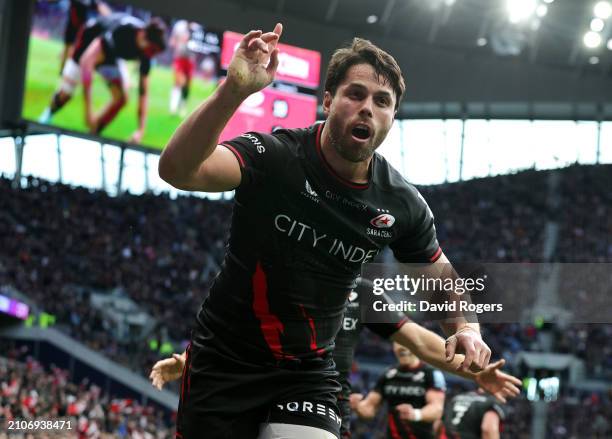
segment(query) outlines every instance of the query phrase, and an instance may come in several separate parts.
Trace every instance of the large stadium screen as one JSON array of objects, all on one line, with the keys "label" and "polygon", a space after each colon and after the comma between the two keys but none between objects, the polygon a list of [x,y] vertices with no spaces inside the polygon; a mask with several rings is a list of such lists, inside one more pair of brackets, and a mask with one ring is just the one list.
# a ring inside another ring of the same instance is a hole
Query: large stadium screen
[{"label": "large stadium screen", "polygon": [[[279,128],[294,128],[303,127],[314,123],[316,119],[317,99],[315,94],[320,78],[320,54],[319,52],[280,43],[278,47],[279,51],[279,63],[274,84],[246,99],[233,116],[220,136],[221,140],[228,140],[248,131],[271,132]],[[221,58],[221,68],[226,70],[243,35],[234,32],[226,31],[223,35],[223,40]]]},{"label": "large stadium screen", "polygon": [[[87,134],[104,139],[161,149],[186,115],[213,92],[217,85],[222,35],[197,23],[179,19],[157,18],[149,11],[106,0],[71,0],[49,1],[37,0],[30,37],[24,101],[22,119],[59,128],[66,131]],[[86,100],[85,87],[87,82],[89,90]]]}]

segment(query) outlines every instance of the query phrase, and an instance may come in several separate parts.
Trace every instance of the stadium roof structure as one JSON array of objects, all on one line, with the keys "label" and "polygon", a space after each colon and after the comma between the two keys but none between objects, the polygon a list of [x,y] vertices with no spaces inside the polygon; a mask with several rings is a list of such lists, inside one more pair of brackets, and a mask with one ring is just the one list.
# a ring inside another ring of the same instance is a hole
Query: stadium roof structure
[{"label": "stadium roof structure", "polygon": [[598,0],[312,0],[306,2],[291,0],[187,0],[175,2],[132,0],[162,13],[193,17],[206,25],[241,31],[253,28],[271,28],[277,20],[285,24],[284,42],[322,51],[323,70],[334,49],[356,36],[368,38],[386,49],[398,59],[407,80],[407,92],[399,117],[487,117],[577,119],[603,119],[612,117],[612,106],[605,103],[612,100],[612,52],[605,44],[612,35],[612,18],[602,19],[604,27],[599,33],[601,44],[594,48],[585,47],[584,39],[595,15],[594,6]]},{"label": "stadium roof structure", "polygon": [[[394,55],[402,68],[407,81],[407,91],[398,117],[429,118],[514,118],[607,120],[612,116],[612,59],[612,41],[612,19],[608,1],[584,0],[311,0],[184,0],[173,2],[161,0],[121,0],[160,15],[193,19],[212,29],[245,32],[252,28],[271,29],[278,20],[285,24],[284,42],[322,52],[323,72],[334,49],[358,36],[370,39]],[[20,3],[16,0],[0,0],[0,7],[5,3]]]}]

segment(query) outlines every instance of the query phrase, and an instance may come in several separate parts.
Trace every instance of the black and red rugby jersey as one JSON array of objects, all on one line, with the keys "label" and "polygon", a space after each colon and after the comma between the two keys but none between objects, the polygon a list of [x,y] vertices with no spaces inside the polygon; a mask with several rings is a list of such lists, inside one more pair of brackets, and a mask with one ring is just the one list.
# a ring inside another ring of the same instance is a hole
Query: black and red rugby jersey
[{"label": "black and red rugby jersey", "polygon": [[141,30],[145,29],[146,25],[142,20],[125,13],[114,13],[107,16],[102,16],[88,20],[78,37],[73,55],[74,62],[79,63],[82,56],[92,42],[96,38],[101,37],[102,47],[104,55],[103,65],[112,65],[117,63],[118,59],[131,60],[138,60],[140,63],[139,68],[139,72],[145,76],[149,73],[151,66],[151,59],[137,46],[137,33]]},{"label": "black and red rugby jersey", "polygon": [[381,155],[375,154],[371,162],[369,183],[363,184],[352,183],[335,174],[322,155],[320,141],[323,123],[305,129],[279,130],[272,134],[248,133],[222,144],[233,151],[240,164],[243,179],[236,190],[230,237],[224,264],[198,314],[198,323],[214,334],[215,348],[234,358],[264,364],[288,361],[300,363],[306,360],[324,357],[333,350],[335,337],[342,323],[347,300],[364,263],[371,261],[388,244],[399,261],[406,262],[435,261],[441,253],[436,237],[433,217],[424,199]]},{"label": "black and red rugby jersey", "polygon": [[500,432],[501,430],[501,425],[505,417],[504,411],[500,404],[491,396],[473,391],[456,395],[446,407],[444,415],[444,430],[440,438],[449,439],[481,439],[482,435],[482,420],[487,412],[492,411],[498,414],[500,421]]},{"label": "black and red rugby jersey", "polygon": [[375,386],[374,391],[380,393],[387,404],[388,410],[388,428],[387,437],[391,439],[434,439],[433,423],[421,421],[417,422],[406,422],[400,419],[399,414],[395,407],[401,404],[409,404],[416,409],[420,409],[426,405],[426,395],[429,390],[445,392],[446,388],[445,380],[442,372],[424,363],[421,362],[414,368],[398,366],[390,368],[380,377]]}]

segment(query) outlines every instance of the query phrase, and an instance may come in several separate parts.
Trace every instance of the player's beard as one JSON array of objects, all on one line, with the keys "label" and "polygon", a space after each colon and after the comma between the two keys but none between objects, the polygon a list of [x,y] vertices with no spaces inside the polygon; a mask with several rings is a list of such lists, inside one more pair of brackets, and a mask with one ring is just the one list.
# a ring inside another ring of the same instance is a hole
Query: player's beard
[{"label": "player's beard", "polygon": [[345,126],[341,122],[332,117],[330,117],[327,122],[329,125],[329,136],[332,146],[341,157],[346,160],[354,163],[358,163],[370,159],[380,144],[381,143],[376,144],[376,137],[372,136],[366,144],[359,147],[351,146],[352,140],[351,132],[344,133]]}]

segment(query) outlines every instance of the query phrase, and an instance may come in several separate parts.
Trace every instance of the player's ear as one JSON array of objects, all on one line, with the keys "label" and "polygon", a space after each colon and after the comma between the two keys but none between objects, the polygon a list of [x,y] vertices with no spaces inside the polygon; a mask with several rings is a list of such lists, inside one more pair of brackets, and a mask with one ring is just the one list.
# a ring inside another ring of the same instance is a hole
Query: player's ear
[{"label": "player's ear", "polygon": [[332,100],[333,98],[332,94],[328,91],[324,91],[323,102],[323,112],[326,118],[329,116],[330,109]]}]

